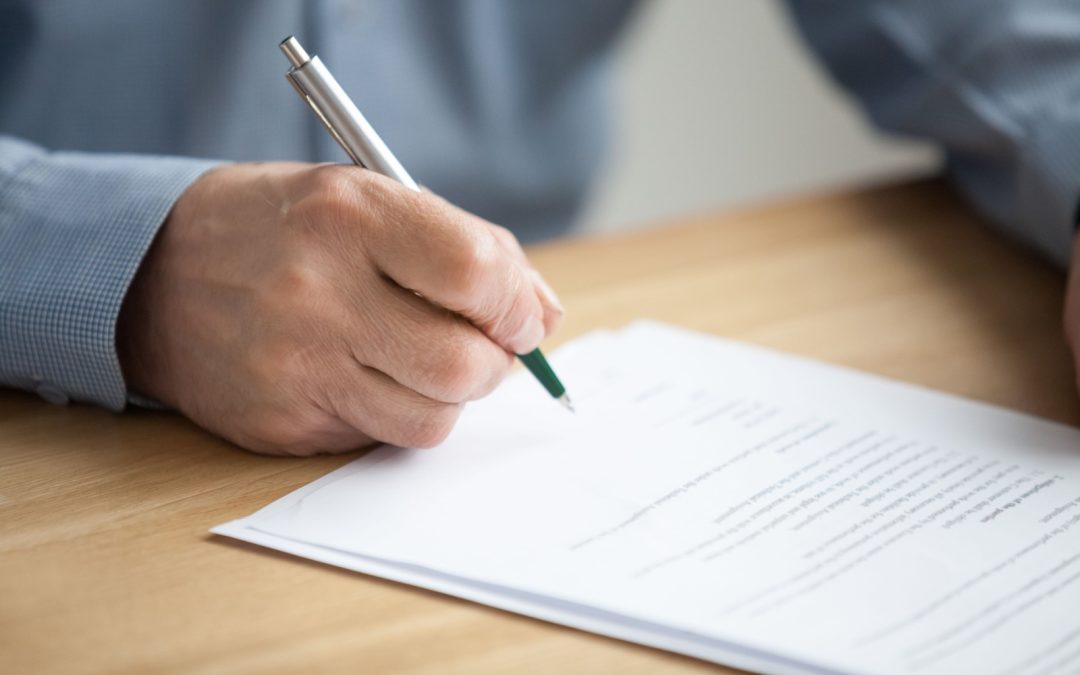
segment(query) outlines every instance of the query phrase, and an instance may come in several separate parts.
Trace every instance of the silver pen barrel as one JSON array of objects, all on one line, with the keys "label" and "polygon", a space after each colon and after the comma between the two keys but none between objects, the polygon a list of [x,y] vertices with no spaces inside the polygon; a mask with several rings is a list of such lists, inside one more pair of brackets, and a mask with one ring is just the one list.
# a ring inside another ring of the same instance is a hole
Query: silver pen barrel
[{"label": "silver pen barrel", "polygon": [[292,66],[286,75],[300,95],[305,98],[334,138],[356,164],[396,180],[412,190],[420,191],[419,187],[389,149],[317,56],[310,56],[295,38],[291,36],[280,43],[280,47]]}]

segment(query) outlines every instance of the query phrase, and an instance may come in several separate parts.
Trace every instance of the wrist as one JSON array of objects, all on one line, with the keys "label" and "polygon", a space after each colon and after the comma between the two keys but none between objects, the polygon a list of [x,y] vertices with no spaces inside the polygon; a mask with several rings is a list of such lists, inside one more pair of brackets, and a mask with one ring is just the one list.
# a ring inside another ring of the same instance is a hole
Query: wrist
[{"label": "wrist", "polygon": [[[163,392],[157,390],[162,382],[161,373],[154,373],[155,361],[150,355],[160,350],[155,346],[155,333],[152,320],[153,305],[149,297],[150,276],[157,246],[153,244],[136,273],[121,306],[116,328],[116,351],[128,393],[165,400]],[[161,229],[163,230],[168,226],[168,218]]]}]

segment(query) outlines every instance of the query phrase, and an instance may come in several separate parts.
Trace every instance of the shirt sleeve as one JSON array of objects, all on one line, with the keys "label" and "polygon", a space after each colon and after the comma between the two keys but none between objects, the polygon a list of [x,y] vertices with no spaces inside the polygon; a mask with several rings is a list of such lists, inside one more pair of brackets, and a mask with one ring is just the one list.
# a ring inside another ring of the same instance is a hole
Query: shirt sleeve
[{"label": "shirt sleeve", "polygon": [[33,391],[54,404],[77,399],[120,411],[126,404],[127,394],[116,350],[115,335],[117,319],[126,292],[157,231],[178,197],[197,177],[216,164],[212,161],[168,157],[50,152],[18,139],[0,135],[0,385]]},{"label": "shirt sleeve", "polygon": [[939,142],[945,153],[947,175],[992,222],[1064,265],[1069,261],[1080,195],[1080,13],[1074,0],[860,0],[788,0],[797,24],[836,79],[857,96],[873,121],[883,129]]}]

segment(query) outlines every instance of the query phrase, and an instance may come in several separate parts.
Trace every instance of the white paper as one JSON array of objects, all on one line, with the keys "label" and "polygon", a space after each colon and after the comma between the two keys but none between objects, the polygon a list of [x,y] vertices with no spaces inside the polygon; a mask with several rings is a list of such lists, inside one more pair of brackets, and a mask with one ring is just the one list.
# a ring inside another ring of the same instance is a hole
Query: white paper
[{"label": "white paper", "polygon": [[617,333],[594,333],[561,349],[553,361],[579,408],[575,416],[546,401],[527,373],[513,377],[490,398],[468,408],[447,443],[434,450],[380,449],[245,518],[214,529],[221,534],[568,625],[744,668],[773,672],[988,673],[1071,672],[1080,669],[1080,432],[1064,426],[866,375],[643,321]]}]

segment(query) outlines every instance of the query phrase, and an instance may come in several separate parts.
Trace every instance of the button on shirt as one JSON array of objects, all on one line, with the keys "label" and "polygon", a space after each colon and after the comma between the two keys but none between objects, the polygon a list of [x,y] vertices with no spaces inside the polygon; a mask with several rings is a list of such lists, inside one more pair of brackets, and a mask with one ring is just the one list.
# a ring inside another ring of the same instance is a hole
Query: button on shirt
[{"label": "button on shirt", "polygon": [[[219,2],[211,0],[0,0],[0,250],[0,385],[28,389],[53,402],[81,399],[119,410],[129,398],[115,351],[115,325],[122,299],[157,230],[183,190],[217,161],[279,160],[342,161],[343,156],[287,84],[277,42],[294,33],[328,65],[419,183],[531,241],[566,230],[601,159],[607,136],[612,45],[634,9],[631,0],[346,0]],[[884,128],[937,141],[948,157],[946,170],[992,221],[1061,262],[1068,258],[1080,182],[1080,7],[1074,0],[864,0],[802,0],[791,4],[796,21],[838,81],[858,95],[872,119]],[[704,62],[695,76],[697,86],[721,86]]]}]

